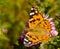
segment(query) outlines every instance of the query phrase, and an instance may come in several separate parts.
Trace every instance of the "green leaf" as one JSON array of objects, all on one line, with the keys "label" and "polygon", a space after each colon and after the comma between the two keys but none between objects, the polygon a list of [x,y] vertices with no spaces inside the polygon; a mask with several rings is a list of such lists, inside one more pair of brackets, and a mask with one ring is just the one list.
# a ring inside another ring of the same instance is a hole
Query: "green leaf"
[{"label": "green leaf", "polygon": [[0,40],[2,40],[5,41],[3,40],[9,41],[9,39],[5,36],[0,36]]}]

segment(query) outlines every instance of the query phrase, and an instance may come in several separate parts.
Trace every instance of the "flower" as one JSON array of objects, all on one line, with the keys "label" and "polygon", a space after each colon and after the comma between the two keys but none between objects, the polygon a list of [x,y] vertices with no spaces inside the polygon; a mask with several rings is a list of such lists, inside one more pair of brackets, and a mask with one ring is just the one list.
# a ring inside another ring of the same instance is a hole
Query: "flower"
[{"label": "flower", "polygon": [[29,23],[27,22],[26,24],[26,28],[29,28]]},{"label": "flower", "polygon": [[55,36],[54,37],[58,35],[58,32],[55,30],[53,30],[50,32],[51,36]]},{"label": "flower", "polygon": [[51,21],[50,23],[51,25],[51,31],[50,32],[51,36],[57,36],[58,35],[58,31],[57,33],[54,22]]},{"label": "flower", "polygon": [[27,32],[25,29],[22,33],[21,37],[19,38],[21,38],[21,42],[23,42],[25,37],[25,35]]},{"label": "flower", "polygon": [[2,32],[7,33],[8,31],[8,29],[6,28],[2,28]]}]

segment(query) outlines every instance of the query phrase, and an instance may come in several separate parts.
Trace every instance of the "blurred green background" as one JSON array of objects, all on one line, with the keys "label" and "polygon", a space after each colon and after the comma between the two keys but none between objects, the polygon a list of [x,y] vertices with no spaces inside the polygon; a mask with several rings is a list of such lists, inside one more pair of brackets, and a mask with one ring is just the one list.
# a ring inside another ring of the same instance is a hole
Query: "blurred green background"
[{"label": "blurred green background", "polygon": [[[52,40],[45,44],[44,45],[45,48],[43,49],[60,49],[60,0],[0,0],[0,49],[15,49],[14,47],[14,43],[16,45],[16,49],[27,49],[28,48],[24,47],[25,46],[20,43],[18,43],[18,40],[22,33],[22,32],[25,28],[26,22],[28,22],[29,18],[29,14],[31,7],[36,5],[37,6],[38,6],[40,12],[43,13],[48,14],[50,15],[48,16],[53,18],[55,23],[56,29],[59,33],[57,37],[53,38],[52,39]],[[35,48],[37,47],[32,48],[35,49],[42,49],[39,47]]]}]

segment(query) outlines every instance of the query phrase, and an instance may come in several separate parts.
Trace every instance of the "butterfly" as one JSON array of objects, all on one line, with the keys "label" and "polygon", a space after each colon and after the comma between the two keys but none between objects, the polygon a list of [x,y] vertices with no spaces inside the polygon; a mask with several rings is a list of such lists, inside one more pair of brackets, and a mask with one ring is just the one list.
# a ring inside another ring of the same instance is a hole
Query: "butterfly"
[{"label": "butterfly", "polygon": [[26,30],[28,31],[25,35],[24,42],[23,42],[26,47],[29,47],[37,44],[41,42],[47,42],[50,38],[50,33],[49,33],[51,30],[51,26],[50,22],[46,19],[44,19],[43,15],[40,13],[37,7],[32,7],[30,13],[30,18],[28,22],[29,28]]}]

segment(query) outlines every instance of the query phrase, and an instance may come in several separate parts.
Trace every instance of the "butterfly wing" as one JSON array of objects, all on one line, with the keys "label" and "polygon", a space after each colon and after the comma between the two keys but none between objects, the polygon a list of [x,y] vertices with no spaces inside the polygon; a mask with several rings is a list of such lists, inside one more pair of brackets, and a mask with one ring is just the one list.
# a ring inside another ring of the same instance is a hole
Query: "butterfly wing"
[{"label": "butterfly wing", "polygon": [[27,47],[31,47],[29,46],[35,45],[41,42],[46,42],[50,39],[50,35],[48,31],[44,28],[42,28],[38,25],[32,29],[29,29],[26,35],[25,36],[24,41],[24,45]]},{"label": "butterfly wing", "polygon": [[[38,9],[34,7],[32,7],[30,13],[30,18],[28,23],[29,25],[28,31],[25,36],[24,41],[24,45],[27,47],[29,47],[33,45],[37,44],[41,42],[45,42],[49,40],[50,39],[50,35],[48,29],[47,30],[48,26],[51,27],[48,25],[49,22],[44,20],[43,16],[39,13]],[[47,23],[47,22],[48,22],[48,23]]]},{"label": "butterfly wing", "polygon": [[48,20],[44,20],[45,25],[45,29],[50,32],[52,29],[52,27],[49,21]]},{"label": "butterfly wing", "polygon": [[30,13],[30,18],[28,24],[29,22],[29,27],[32,28],[36,26],[36,25],[42,21],[43,21],[43,17],[41,13],[39,13],[38,9],[34,7],[32,7]]},{"label": "butterfly wing", "polygon": [[36,44],[40,42],[36,36],[35,36],[33,32],[35,32],[30,29],[33,29],[40,21],[41,20],[42,22],[43,17],[42,19],[42,14],[41,16],[37,8],[33,7],[32,6],[30,13],[30,18],[28,24],[29,24],[29,28],[30,32],[29,30],[25,36],[24,41],[24,45],[28,47],[29,47]]},{"label": "butterfly wing", "polygon": [[39,43],[40,42],[38,38],[33,34],[35,33],[29,32],[28,32],[25,37],[24,40],[24,44],[26,47],[30,47],[31,46]]}]

